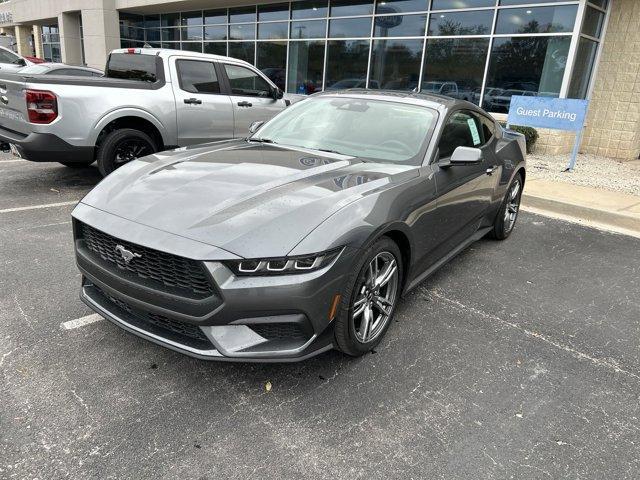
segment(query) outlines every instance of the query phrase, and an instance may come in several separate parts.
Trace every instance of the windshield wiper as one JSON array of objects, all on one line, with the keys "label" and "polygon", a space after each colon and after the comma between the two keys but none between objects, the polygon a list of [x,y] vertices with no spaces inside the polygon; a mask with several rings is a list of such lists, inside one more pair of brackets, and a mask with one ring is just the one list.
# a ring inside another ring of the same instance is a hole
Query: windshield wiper
[{"label": "windshield wiper", "polygon": [[346,155],[342,153],[335,150],[319,148],[315,149],[314,150],[330,153],[341,155]]},{"label": "windshield wiper", "polygon": [[248,138],[247,140],[251,142],[263,143],[276,144],[276,142],[271,139],[267,138]]}]

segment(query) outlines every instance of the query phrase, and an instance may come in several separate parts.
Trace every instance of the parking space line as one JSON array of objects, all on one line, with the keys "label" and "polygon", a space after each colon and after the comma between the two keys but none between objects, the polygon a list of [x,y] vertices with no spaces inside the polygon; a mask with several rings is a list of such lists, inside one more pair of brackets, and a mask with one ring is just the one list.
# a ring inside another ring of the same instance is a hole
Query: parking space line
[{"label": "parking space line", "polygon": [[78,328],[100,321],[104,319],[103,317],[98,314],[92,314],[76,319],[64,322],[60,324],[60,328],[64,330],[70,330]]},{"label": "parking space line", "polygon": [[73,200],[75,201],[62,202],[47,204],[19,207],[3,209],[0,209],[0,214],[7,213],[40,209],[56,207],[72,205],[78,204],[79,200]]},{"label": "parking space line", "polygon": [[8,163],[23,162],[27,162],[27,160],[23,159],[12,159],[8,160],[0,160],[0,163]]}]

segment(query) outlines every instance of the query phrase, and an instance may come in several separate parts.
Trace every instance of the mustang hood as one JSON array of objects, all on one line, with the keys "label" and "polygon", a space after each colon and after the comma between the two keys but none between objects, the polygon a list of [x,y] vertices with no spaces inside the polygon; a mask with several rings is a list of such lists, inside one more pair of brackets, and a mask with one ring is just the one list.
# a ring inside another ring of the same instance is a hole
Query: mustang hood
[{"label": "mustang hood", "polygon": [[218,247],[245,258],[287,255],[303,238],[328,217],[341,208],[363,196],[418,175],[418,169],[412,166],[366,163],[357,158],[330,154],[320,156],[317,151],[294,149],[268,144],[250,143],[243,140],[204,145],[161,153],[131,162],[110,175],[83,199],[83,203],[140,224]]}]

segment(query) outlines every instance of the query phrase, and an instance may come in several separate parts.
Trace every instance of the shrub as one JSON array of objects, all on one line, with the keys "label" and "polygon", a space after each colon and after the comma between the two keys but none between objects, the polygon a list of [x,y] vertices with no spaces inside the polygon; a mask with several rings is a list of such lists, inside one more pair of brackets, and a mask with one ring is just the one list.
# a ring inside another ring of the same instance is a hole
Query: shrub
[{"label": "shrub", "polygon": [[[538,132],[535,128],[531,127],[524,126],[510,125],[509,129],[524,135],[526,140],[526,149],[528,154],[532,153],[536,142],[539,136]],[[505,124],[502,125],[505,126]]]}]

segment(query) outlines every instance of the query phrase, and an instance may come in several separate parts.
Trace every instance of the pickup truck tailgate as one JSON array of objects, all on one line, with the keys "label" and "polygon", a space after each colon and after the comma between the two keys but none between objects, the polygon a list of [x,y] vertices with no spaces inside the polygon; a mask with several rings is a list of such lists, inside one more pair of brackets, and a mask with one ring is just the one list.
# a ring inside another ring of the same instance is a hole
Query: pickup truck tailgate
[{"label": "pickup truck tailgate", "polygon": [[7,135],[11,133],[18,137],[30,134],[30,125],[28,121],[27,105],[25,99],[25,80],[23,76],[4,73],[0,77],[0,129],[4,130]]}]

